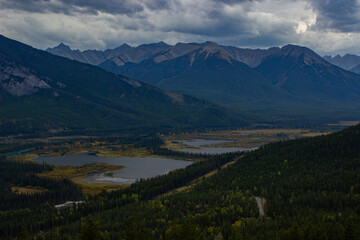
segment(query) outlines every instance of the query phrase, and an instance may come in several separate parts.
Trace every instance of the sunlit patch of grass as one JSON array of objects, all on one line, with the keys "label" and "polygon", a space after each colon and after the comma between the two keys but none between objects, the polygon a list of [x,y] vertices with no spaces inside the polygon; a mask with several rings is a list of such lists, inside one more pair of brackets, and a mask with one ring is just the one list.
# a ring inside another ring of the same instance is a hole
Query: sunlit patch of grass
[{"label": "sunlit patch of grass", "polygon": [[124,150],[119,148],[117,150],[114,146],[112,149],[105,148],[101,149],[98,149],[97,155],[103,157],[150,157],[152,156],[150,152],[147,149],[143,148],[133,148]]},{"label": "sunlit patch of grass", "polygon": [[11,189],[12,192],[18,194],[23,194],[30,195],[38,193],[42,193],[48,191],[47,189],[37,186],[34,187],[34,186],[21,187],[17,186],[12,186]]},{"label": "sunlit patch of grass", "polygon": [[360,121],[340,121],[337,123],[332,123],[327,125],[332,126],[338,126],[347,127],[356,125],[360,123]]},{"label": "sunlit patch of grass", "polygon": [[37,175],[39,176],[59,179],[57,178],[66,178],[70,179],[81,187],[84,194],[87,195],[92,195],[97,194],[103,191],[111,191],[120,189],[125,187],[128,185],[117,185],[106,183],[85,183],[84,181],[88,175],[102,173],[104,172],[109,173],[120,170],[124,168],[123,166],[111,165],[104,163],[95,163],[97,164],[92,164],[81,166],[54,166],[53,171],[45,172]]},{"label": "sunlit patch of grass", "polygon": [[186,139],[181,139],[177,140],[173,139],[164,139],[164,143],[165,142],[162,147],[165,148],[176,150],[181,149],[199,149],[199,148],[188,146],[184,144],[183,143],[181,140],[188,140]]},{"label": "sunlit patch of grass", "polygon": [[146,148],[133,148],[132,146],[124,145],[110,145],[104,144],[101,146],[93,145],[95,146],[88,146],[88,144],[81,145],[77,144],[69,144],[65,145],[59,146],[54,146],[40,150],[38,151],[39,155],[44,156],[67,156],[75,154],[86,153],[94,153],[98,156],[105,157],[160,157],[151,154]]},{"label": "sunlit patch of grass", "polygon": [[22,161],[30,161],[34,159],[39,157],[39,155],[35,153],[27,153],[25,154],[17,155],[10,158],[11,160]]},{"label": "sunlit patch of grass", "polygon": [[278,141],[283,140],[295,139],[305,137],[311,137],[325,134],[329,134],[331,132],[316,132],[309,129],[261,129],[247,130],[239,129],[237,130],[216,131],[202,132],[186,133],[175,135],[162,136],[165,142],[164,147],[175,149],[181,149],[187,147],[182,144],[181,140],[202,139],[225,140],[232,140],[232,142],[227,142],[210,145],[207,145],[207,147],[230,147],[249,148],[258,147],[265,144]]},{"label": "sunlit patch of grass", "polygon": [[92,164],[81,166],[54,166],[54,167],[53,171],[41,173],[37,175],[40,176],[54,178],[67,178],[72,179],[80,177],[83,177],[91,174],[95,174],[105,172],[109,172],[116,171],[120,170],[124,168],[123,166],[114,165],[110,165],[105,163],[95,163],[97,164]]},{"label": "sunlit patch of grass", "polygon": [[109,183],[94,182],[90,183],[86,183],[82,182],[84,179],[85,178],[78,178],[73,180],[81,187],[84,194],[87,195],[95,195],[101,193],[102,191],[106,191],[108,192],[117,190],[125,188],[129,186],[128,184],[118,185],[113,184]]}]

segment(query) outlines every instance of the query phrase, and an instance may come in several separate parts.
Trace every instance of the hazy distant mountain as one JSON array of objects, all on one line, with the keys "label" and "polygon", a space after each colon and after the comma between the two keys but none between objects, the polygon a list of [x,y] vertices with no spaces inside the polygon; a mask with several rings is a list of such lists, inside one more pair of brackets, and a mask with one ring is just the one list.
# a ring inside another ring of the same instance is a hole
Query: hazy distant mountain
[{"label": "hazy distant mountain", "polygon": [[160,51],[167,50],[170,46],[162,42],[158,42],[160,43],[144,44],[139,46],[135,48],[128,45],[124,44],[114,49],[108,49],[104,51],[92,50],[81,51],[77,50],[73,50],[68,46],[67,46],[62,43],[56,47],[47,49],[45,50],[55,55],[56,55],[79,61],[79,62],[88,63],[94,65],[98,65],[109,59],[114,62],[120,65],[127,62],[139,62]]},{"label": "hazy distant mountain", "polygon": [[101,67],[107,70],[112,72],[116,72],[116,68],[122,66],[127,63],[139,63],[144,60],[147,59],[157,53],[168,50],[170,46],[162,42],[158,43],[148,44],[141,45],[126,52],[120,55],[111,58],[107,60],[100,64],[98,65]]},{"label": "hazy distant mountain", "polygon": [[[251,67],[255,67],[260,64],[262,59],[270,54],[279,50],[279,48],[271,48],[266,50],[258,49],[243,49],[235,47],[227,46],[221,46],[215,43],[211,42],[207,42],[203,43],[179,43],[173,46],[166,45],[163,49],[160,49],[152,54],[143,55],[141,52],[145,48],[149,48],[150,45],[141,45],[135,49],[141,50],[140,54],[135,51],[130,51],[124,54],[107,60],[100,64],[99,66],[112,72],[116,72],[117,67],[120,67],[129,62],[134,63],[139,63],[144,60],[153,59],[154,62],[157,63],[173,59],[204,48],[205,47],[209,49],[212,45],[212,47],[221,48],[222,53],[226,55],[231,58],[244,63]],[[137,58],[132,57],[128,57],[129,54],[135,55]]]},{"label": "hazy distant mountain", "polygon": [[[99,65],[104,68],[111,71],[116,71],[116,68],[129,62],[134,63],[139,63],[152,57],[156,63],[157,63],[175,58],[209,45],[213,44],[217,45],[218,44],[209,42],[201,43],[179,43],[173,46],[168,45],[163,42],[159,42],[160,43],[145,44],[134,47],[124,44],[114,49],[108,49],[104,51],[92,50],[88,50],[84,51],[74,50],[62,43],[56,47],[45,50],[55,55],[62,56],[67,58],[94,65]],[[225,51],[231,58],[244,63],[251,67],[255,67],[260,64],[261,60],[270,54],[279,50],[279,48],[272,48],[264,50],[262,49],[242,49],[237,47],[227,46],[221,46],[223,51]]]},{"label": "hazy distant mountain", "polygon": [[57,47],[45,49],[47,51],[55,55],[56,55],[79,61],[79,62],[88,63],[93,65],[97,65],[108,59],[122,54],[131,50],[133,48],[126,44],[124,44],[114,49],[108,49],[104,51],[92,50],[87,50],[82,52],[78,50],[73,50],[68,46],[62,43],[57,46]]},{"label": "hazy distant mountain", "polygon": [[236,114],[206,101],[185,95],[169,93],[140,82],[108,72],[97,67],[70,60],[47,53],[4,37],[0,35],[0,134],[26,133],[41,132],[52,130],[62,131],[74,133],[78,132],[107,131],[129,132],[135,130],[142,131],[160,129],[165,130],[171,128],[196,128],[243,125],[244,121]]},{"label": "hazy distant mountain", "polygon": [[334,56],[336,57],[328,56],[324,56],[324,59],[333,64],[346,70],[348,70],[354,72],[358,74],[360,73],[360,56],[349,54],[347,54],[342,57],[339,55]]}]

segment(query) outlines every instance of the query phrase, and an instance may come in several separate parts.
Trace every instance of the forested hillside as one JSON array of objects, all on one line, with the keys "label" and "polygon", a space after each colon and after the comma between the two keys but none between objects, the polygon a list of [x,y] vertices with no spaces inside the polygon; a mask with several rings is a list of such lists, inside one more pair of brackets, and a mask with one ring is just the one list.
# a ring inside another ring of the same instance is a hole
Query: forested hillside
[{"label": "forested hillside", "polygon": [[[157,239],[164,235],[166,239],[184,239],[185,230],[190,222],[194,232],[194,239],[212,239],[219,234],[226,239],[358,239],[360,226],[360,126],[356,126],[334,134],[318,137],[271,144],[247,155],[239,160],[233,165],[221,171],[211,178],[205,180],[190,191],[173,195],[165,198],[133,206],[133,210],[125,209],[104,213],[97,218],[106,229],[110,229],[110,222],[106,219],[111,219],[115,223],[126,223],[133,216],[137,224],[146,228],[154,234],[152,238]],[[262,197],[266,199],[265,211],[266,217],[259,217],[253,196]],[[123,228],[122,236],[126,236],[127,229]]]}]

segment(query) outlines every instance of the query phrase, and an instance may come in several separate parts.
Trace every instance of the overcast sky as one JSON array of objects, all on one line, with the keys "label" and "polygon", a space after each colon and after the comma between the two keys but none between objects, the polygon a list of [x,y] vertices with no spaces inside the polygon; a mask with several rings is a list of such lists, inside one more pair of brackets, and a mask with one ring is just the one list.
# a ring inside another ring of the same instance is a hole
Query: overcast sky
[{"label": "overcast sky", "polygon": [[164,41],[169,44],[174,44],[178,42],[196,42],[213,41],[223,45],[229,45],[253,48],[265,48],[273,46],[282,46],[289,43],[310,47],[322,55],[327,54],[338,54],[352,53],[360,55],[360,0],[0,0],[0,34],[42,49],[55,46],[61,42],[71,46],[75,50],[115,48],[125,42],[133,46],[145,43]]}]

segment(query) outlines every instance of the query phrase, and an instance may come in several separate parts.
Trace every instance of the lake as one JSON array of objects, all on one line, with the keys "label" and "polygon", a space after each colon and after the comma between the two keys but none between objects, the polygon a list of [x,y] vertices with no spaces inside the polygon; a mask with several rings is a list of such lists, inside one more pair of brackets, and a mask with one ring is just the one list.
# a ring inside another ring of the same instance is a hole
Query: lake
[{"label": "lake", "polygon": [[207,145],[221,144],[219,143],[235,142],[232,140],[223,140],[203,139],[193,139],[191,140],[179,140],[177,141],[182,142],[185,146],[196,148],[194,149],[190,149],[192,148],[186,149],[173,149],[173,150],[190,153],[209,154],[219,154],[232,152],[243,151],[249,151],[257,149],[258,148],[248,148],[228,147],[212,147]]},{"label": "lake", "polygon": [[76,154],[67,156],[45,157],[40,157],[33,160],[38,163],[44,163],[52,165],[65,166],[75,166],[98,163],[106,163],[112,165],[120,165],[126,167],[120,171],[116,171],[110,174],[103,173],[91,175],[83,181],[86,182],[103,182],[115,184],[129,184],[133,183],[138,179],[144,179],[166,174],[170,171],[181,168],[184,168],[194,162],[190,161],[187,161],[164,158],[155,158],[133,157],[101,157],[90,154],[83,153],[81,154]]}]

